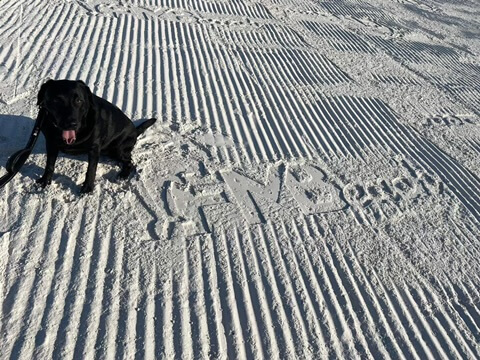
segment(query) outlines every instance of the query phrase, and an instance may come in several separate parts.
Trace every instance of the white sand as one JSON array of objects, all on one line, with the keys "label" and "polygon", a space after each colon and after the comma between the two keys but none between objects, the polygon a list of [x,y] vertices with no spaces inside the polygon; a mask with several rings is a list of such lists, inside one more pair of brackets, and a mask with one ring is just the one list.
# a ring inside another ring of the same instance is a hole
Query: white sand
[{"label": "white sand", "polygon": [[46,158],[43,138],[19,174],[0,193],[0,359],[144,359],[271,358],[312,359],[325,358],[480,359],[480,9],[477,1],[364,0],[321,1],[299,0],[132,0],[115,2],[103,0],[1,0],[0,5],[0,165],[27,141],[37,113],[36,94],[46,78],[83,79],[96,94],[116,104],[134,120],[156,117],[160,120],[141,137],[133,153],[138,172],[128,182],[117,182],[118,165],[104,158],[99,166],[93,195],[78,196],[86,171],[86,157],[59,157],[52,186],[42,192],[33,183],[42,173]]}]

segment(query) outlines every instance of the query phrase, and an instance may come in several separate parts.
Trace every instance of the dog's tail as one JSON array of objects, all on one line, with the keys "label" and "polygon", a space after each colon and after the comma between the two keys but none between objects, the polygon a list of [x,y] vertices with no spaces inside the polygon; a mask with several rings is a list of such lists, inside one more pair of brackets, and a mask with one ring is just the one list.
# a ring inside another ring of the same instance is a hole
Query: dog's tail
[{"label": "dog's tail", "polygon": [[137,137],[142,134],[145,130],[155,123],[157,119],[156,118],[152,118],[148,120],[147,120],[141,124],[136,128],[137,133]]}]

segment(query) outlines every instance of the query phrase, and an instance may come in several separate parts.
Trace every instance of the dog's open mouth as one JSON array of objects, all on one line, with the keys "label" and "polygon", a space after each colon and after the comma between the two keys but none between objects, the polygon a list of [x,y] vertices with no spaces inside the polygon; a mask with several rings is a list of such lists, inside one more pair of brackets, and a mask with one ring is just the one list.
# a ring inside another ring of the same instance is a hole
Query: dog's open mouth
[{"label": "dog's open mouth", "polygon": [[75,142],[76,138],[76,131],[74,130],[64,130],[62,133],[62,137],[66,144],[67,143],[69,145],[73,144]]}]

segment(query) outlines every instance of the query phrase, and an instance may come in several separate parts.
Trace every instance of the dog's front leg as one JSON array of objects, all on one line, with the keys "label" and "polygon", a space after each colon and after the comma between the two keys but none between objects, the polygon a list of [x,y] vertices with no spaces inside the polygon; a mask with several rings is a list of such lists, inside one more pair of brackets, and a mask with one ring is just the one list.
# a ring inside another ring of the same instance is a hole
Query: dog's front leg
[{"label": "dog's front leg", "polygon": [[47,152],[47,161],[43,176],[36,181],[36,183],[40,184],[42,188],[44,188],[51,183],[54,171],[56,161],[58,156],[59,150],[57,146],[51,141],[47,140],[46,144]]},{"label": "dog's front leg", "polygon": [[93,191],[94,186],[94,182],[96,174],[96,171],[100,155],[100,146],[95,146],[88,152],[88,167],[85,181],[81,189],[81,193],[88,193]]}]

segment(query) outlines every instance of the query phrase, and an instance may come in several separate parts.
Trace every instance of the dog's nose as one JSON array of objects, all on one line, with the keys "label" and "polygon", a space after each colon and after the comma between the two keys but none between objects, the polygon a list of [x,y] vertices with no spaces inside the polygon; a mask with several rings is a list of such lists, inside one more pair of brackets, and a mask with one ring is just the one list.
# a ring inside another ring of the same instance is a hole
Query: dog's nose
[{"label": "dog's nose", "polygon": [[69,122],[65,124],[65,128],[68,129],[76,129],[78,125],[78,123],[76,122]]}]

